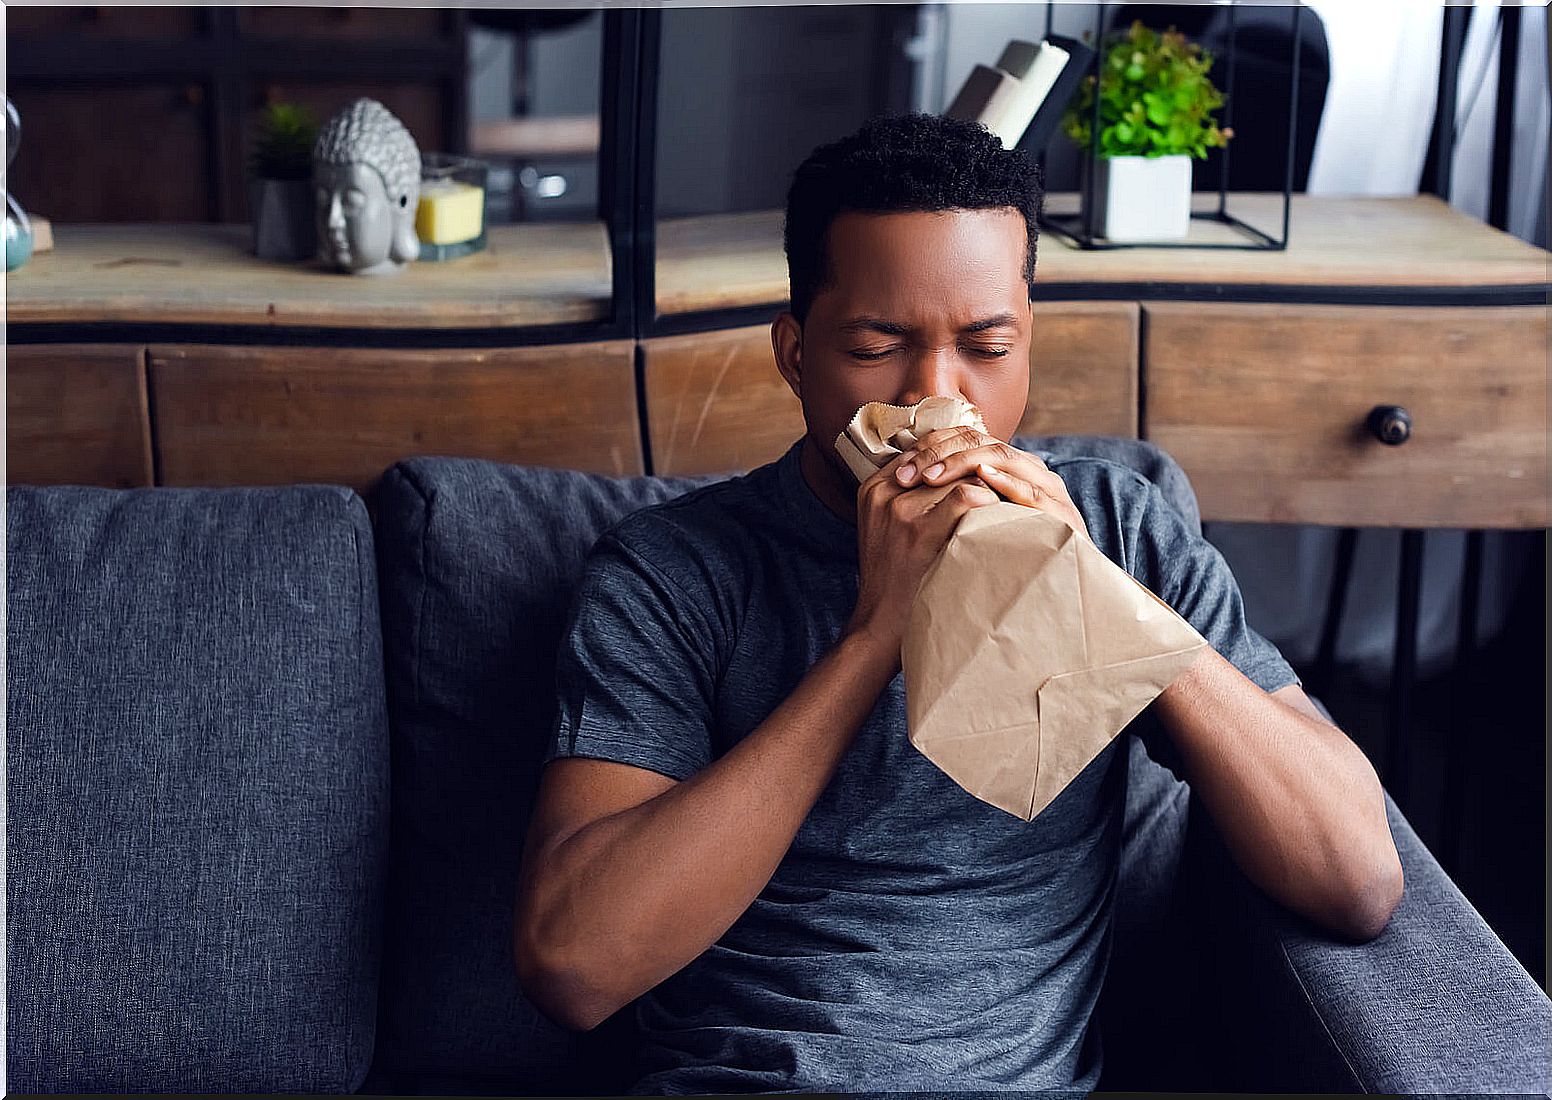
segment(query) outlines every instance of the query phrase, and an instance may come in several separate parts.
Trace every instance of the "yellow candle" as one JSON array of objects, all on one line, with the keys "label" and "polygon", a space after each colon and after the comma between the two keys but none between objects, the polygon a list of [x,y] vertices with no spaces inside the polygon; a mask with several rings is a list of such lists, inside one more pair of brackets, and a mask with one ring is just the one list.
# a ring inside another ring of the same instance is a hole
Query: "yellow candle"
[{"label": "yellow candle", "polygon": [[423,182],[416,214],[416,231],[421,242],[439,245],[452,244],[474,239],[482,231],[484,190],[479,187],[453,180],[432,180]]}]

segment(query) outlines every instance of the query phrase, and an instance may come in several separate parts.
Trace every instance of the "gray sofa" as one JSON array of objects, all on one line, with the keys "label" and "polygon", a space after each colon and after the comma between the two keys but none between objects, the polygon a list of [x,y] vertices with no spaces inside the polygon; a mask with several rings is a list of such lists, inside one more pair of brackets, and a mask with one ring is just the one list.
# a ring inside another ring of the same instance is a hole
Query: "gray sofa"
[{"label": "gray sofa", "polygon": [[[553,713],[550,671],[572,588],[589,545],[615,519],[707,479],[624,479],[455,459],[413,459],[388,471],[371,503],[337,486],[215,490],[11,487],[7,497],[8,1088],[13,1092],[352,1092],[468,1094],[621,1094],[631,1082],[630,1008],[585,1035],[559,1029],[521,997],[510,952],[510,923],[520,846]],[[1240,876],[1186,788],[1133,738],[1113,964],[1100,1009],[1108,1089],[1546,1093],[1552,1006],[1390,806],[1408,891],[1387,932],[1365,946],[1338,942],[1271,903]],[[1059,454],[1090,453],[1129,463],[1157,482],[1192,524],[1200,523],[1190,486],[1174,461],[1144,442],[1052,436],[1018,443]]]}]

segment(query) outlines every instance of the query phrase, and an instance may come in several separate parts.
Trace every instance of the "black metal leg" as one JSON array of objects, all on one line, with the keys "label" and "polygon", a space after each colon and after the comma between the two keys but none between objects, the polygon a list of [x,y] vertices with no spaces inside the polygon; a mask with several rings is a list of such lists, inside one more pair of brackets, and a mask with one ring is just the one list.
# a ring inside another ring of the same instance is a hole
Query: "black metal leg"
[{"label": "black metal leg", "polygon": [[1463,566],[1456,654],[1456,682],[1451,699],[1451,718],[1447,736],[1445,773],[1443,782],[1441,838],[1452,869],[1460,867],[1465,856],[1464,825],[1465,778],[1468,768],[1468,750],[1475,739],[1472,726],[1479,720],[1469,705],[1477,698],[1474,689],[1483,547],[1483,531],[1472,530],[1467,533]]},{"label": "black metal leg", "polygon": [[1345,527],[1340,530],[1331,584],[1328,593],[1327,607],[1312,677],[1311,691],[1317,696],[1323,696],[1332,686],[1338,637],[1345,607],[1355,553],[1358,530],[1352,527]]},{"label": "black metal leg", "polygon": [[1416,675],[1416,649],[1423,546],[1423,531],[1406,528],[1401,535],[1400,574],[1393,666],[1391,680],[1386,774],[1382,777],[1393,798],[1404,811],[1409,784],[1410,744],[1412,734],[1411,707]]}]

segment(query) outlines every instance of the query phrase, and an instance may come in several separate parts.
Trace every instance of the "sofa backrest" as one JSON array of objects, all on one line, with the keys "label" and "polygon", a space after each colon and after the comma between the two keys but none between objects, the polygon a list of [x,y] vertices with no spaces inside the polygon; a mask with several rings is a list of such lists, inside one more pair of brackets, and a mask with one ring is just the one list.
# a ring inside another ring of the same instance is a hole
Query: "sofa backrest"
[{"label": "sofa backrest", "polygon": [[585,556],[602,531],[630,511],[664,500],[708,479],[613,478],[564,470],[435,458],[401,461],[380,480],[374,502],[392,738],[392,851],[377,1058],[365,1088],[388,1092],[447,1092],[510,1087],[527,1092],[614,1092],[605,1075],[618,1058],[598,1055],[614,1029],[578,1036],[557,1027],[526,1002],[517,985],[511,933],[519,857],[537,783],[540,754],[554,721],[553,668],[564,619]]},{"label": "sofa backrest", "polygon": [[12,1092],[312,1093],[353,1091],[364,1079],[373,1043],[388,828],[388,744],[371,531],[361,498],[342,488],[116,490],[64,487],[7,490],[8,1084]]},{"label": "sofa backrest", "polygon": [[[382,479],[375,502],[393,766],[392,852],[377,1057],[365,1088],[386,1092],[622,1092],[627,1084],[625,1011],[596,1031],[579,1036],[557,1027],[526,1002],[516,982],[511,930],[520,852],[539,777],[539,762],[555,720],[552,676],[562,628],[586,554],[599,534],[628,513],[717,478],[618,478],[473,460],[422,458],[399,463]],[[1123,856],[1123,875],[1143,875],[1128,921],[1141,927],[1173,880],[1177,817],[1183,830],[1184,788],[1134,747],[1128,822],[1150,821],[1133,851]],[[1196,501],[1185,475],[1169,456],[1146,442],[1108,437],[1056,436],[1015,439],[1025,449],[1055,456],[1092,455],[1128,464],[1158,484],[1170,502],[1199,530]]]}]

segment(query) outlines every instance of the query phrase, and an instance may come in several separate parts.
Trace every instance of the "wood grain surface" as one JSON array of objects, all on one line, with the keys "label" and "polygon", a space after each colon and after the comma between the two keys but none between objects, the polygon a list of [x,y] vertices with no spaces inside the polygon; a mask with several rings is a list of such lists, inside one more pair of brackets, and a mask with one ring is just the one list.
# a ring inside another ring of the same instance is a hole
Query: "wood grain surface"
[{"label": "wood grain surface", "polygon": [[1139,305],[1134,302],[1035,302],[1030,355],[1030,390],[1020,435],[1087,434],[1136,437],[1138,429],[1138,393]]},{"label": "wood grain surface", "polygon": [[[1205,519],[1367,526],[1535,528],[1548,525],[1547,380],[1548,316],[1539,306],[1449,309],[1165,303],[1145,305],[1146,436],[1178,459],[1194,483]],[[1384,445],[1364,425],[1372,408],[1399,404],[1413,417],[1412,436],[1401,445]]]},{"label": "wood grain surface", "polygon": [[611,342],[522,349],[401,351],[205,346],[159,347],[150,351],[150,382],[166,485],[231,485],[318,482],[347,484],[365,493],[394,461],[416,455],[460,456],[629,476],[643,472],[631,342]]},{"label": "wood grain surface", "polygon": [[55,247],[7,276],[8,323],[56,322],[192,323],[380,328],[447,328],[512,326],[591,321],[608,316],[612,289],[610,253],[603,223],[533,223],[490,227],[487,250],[447,262],[415,262],[390,275],[357,276],[325,270],[316,260],[287,264],[259,260],[250,253],[249,227],[217,225],[54,225]]},{"label": "wood grain surface", "polygon": [[[1546,284],[1549,253],[1455,210],[1434,196],[1360,197],[1294,195],[1287,250],[1184,250],[1142,247],[1111,250],[1081,250],[1048,232],[1040,237],[1035,286],[1045,283],[1153,282],[1214,285],[1221,284],[1408,287],[1449,287]],[[785,302],[789,293],[782,241],[783,210],[773,210],[665,220],[658,225],[657,304],[660,314]],[[1281,231],[1281,195],[1237,194],[1230,198],[1230,212],[1277,237]],[[1217,224],[1193,221],[1193,239],[1245,242],[1240,234]],[[1075,208],[1075,196],[1052,193],[1046,203],[1052,214]],[[1216,206],[1216,194],[1195,196],[1197,207]]]},{"label": "wood grain surface", "polygon": [[153,484],[152,442],[148,417],[144,348],[131,345],[49,345],[6,348],[6,455],[8,484],[89,485],[116,488],[141,487]]},{"label": "wood grain surface", "polygon": [[801,406],[776,367],[769,326],[763,325],[710,333],[642,340],[645,398],[654,474],[681,475],[743,471],[775,459],[806,432]]}]

